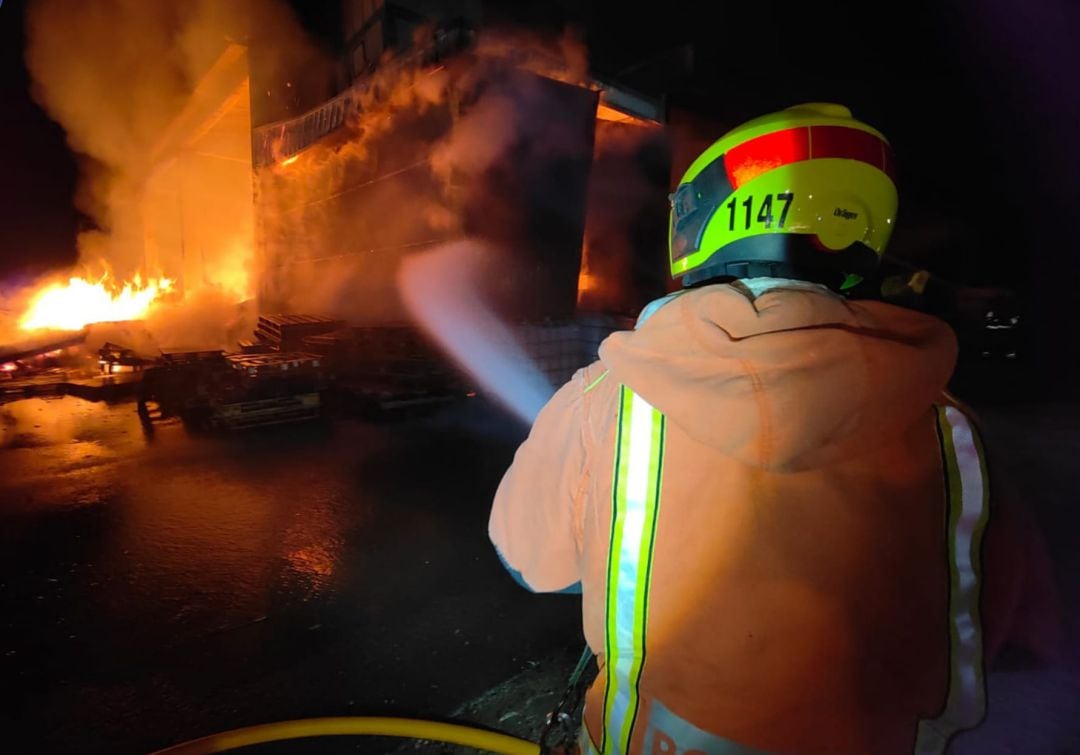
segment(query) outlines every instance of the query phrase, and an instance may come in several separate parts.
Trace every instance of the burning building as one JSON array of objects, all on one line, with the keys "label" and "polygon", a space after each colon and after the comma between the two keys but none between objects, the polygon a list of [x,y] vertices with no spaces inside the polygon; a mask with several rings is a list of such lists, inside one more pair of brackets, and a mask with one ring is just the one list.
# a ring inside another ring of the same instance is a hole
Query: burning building
[{"label": "burning building", "polygon": [[440,18],[426,14],[421,3],[345,2],[341,34],[343,89],[292,117],[261,122],[277,112],[259,99],[273,100],[274,86],[252,84],[256,279],[260,309],[267,311],[322,311],[367,325],[393,324],[409,318],[394,281],[404,258],[464,237],[483,240],[490,252],[478,265],[476,292],[506,321],[519,324],[518,333],[556,381],[593,356],[601,336],[664,290],[665,207],[670,169],[659,103],[589,76],[583,50],[568,40],[545,44],[533,38],[484,34],[484,3],[442,4]]},{"label": "burning building", "polygon": [[[465,236],[484,238],[505,252],[485,277],[485,290],[505,316],[519,321],[571,317],[576,309],[588,221],[590,178],[600,135],[608,142],[609,130],[598,131],[598,116],[645,124],[645,120],[607,105],[608,93],[553,52],[534,43],[516,60],[507,41],[477,39],[467,23],[435,29],[402,50],[401,8],[393,4],[352,3],[368,13],[345,13],[356,29],[345,28],[348,67],[356,79],[340,94],[296,117],[256,126],[254,136],[259,297],[271,309],[310,309],[313,301],[355,310],[342,313],[367,322],[392,321],[405,316],[392,283],[400,259],[419,250]],[[368,50],[387,50],[396,40],[398,55],[378,66]],[[656,106],[642,102],[649,117],[658,117]]]},{"label": "burning building", "polygon": [[[321,48],[308,41],[286,8],[274,0],[251,0],[226,7],[205,1],[177,10],[115,0],[92,9],[66,0],[43,0],[40,13],[78,13],[91,34],[73,37],[38,24],[29,58],[44,104],[66,128],[73,146],[97,165],[84,182],[96,228],[80,237],[81,258],[87,267],[104,261],[106,272],[44,287],[27,306],[22,328],[72,328],[103,320],[146,319],[159,347],[231,348],[254,327],[255,314],[315,313],[362,326],[399,327],[410,319],[396,282],[404,259],[462,238],[480,239],[490,252],[476,266],[475,294],[510,324],[556,382],[594,355],[597,341],[665,289],[665,206],[671,170],[662,103],[589,75],[585,51],[575,41],[486,32],[487,4],[478,0],[446,3],[343,0],[339,17],[324,25]],[[135,64],[146,66],[127,89],[118,86]],[[73,62],[64,58],[65,45],[77,47]]]}]

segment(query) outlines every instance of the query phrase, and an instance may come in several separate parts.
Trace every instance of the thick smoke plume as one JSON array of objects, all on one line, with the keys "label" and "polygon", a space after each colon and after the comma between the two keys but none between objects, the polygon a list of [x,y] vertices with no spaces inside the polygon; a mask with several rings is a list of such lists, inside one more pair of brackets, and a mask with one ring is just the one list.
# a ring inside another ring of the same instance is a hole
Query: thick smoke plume
[{"label": "thick smoke plume", "polygon": [[[225,3],[208,0],[174,3],[139,0],[35,0],[28,9],[26,58],[36,100],[64,128],[69,144],[80,160],[80,181],[74,202],[91,224],[77,239],[78,263],[73,273],[96,279],[107,271],[115,281],[174,272],[160,269],[148,250],[147,206],[156,172],[176,165],[176,145],[169,142],[170,126],[188,104],[199,83],[230,43],[246,46],[254,39],[274,52],[282,65],[318,60],[318,54],[304,36],[286,6],[276,0],[237,0]],[[227,320],[237,300],[250,293],[251,241],[240,234],[232,249],[189,246],[188,257],[202,259],[201,273],[181,282],[185,294],[196,289],[218,289],[218,294],[201,292],[196,307],[172,307],[176,317],[189,319],[194,334],[203,339],[214,332],[213,322]],[[172,173],[198,180],[186,166]],[[223,309],[217,312],[206,303],[216,298]],[[227,218],[210,218],[207,223],[225,223]]]}]

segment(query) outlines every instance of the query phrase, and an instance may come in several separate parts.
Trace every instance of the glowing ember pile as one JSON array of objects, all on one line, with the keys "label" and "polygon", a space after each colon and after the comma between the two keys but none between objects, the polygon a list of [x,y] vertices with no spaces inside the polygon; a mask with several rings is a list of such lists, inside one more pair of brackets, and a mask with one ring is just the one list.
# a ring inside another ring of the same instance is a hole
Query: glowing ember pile
[{"label": "glowing ember pile", "polygon": [[77,330],[91,323],[144,319],[159,296],[171,290],[173,282],[166,278],[150,279],[144,284],[139,276],[122,286],[112,283],[106,275],[96,282],[73,276],[65,283],[56,283],[46,286],[32,296],[25,312],[19,321],[19,328],[28,331],[42,329]]}]

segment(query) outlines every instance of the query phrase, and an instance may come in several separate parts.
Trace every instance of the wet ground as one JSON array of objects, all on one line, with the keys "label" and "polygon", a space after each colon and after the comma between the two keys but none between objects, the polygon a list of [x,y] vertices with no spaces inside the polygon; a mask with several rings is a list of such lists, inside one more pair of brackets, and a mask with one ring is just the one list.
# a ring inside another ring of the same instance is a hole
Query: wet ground
[{"label": "wet ground", "polygon": [[[429,418],[382,425],[347,421],[221,437],[191,436],[177,423],[145,435],[132,404],[110,406],[66,398],[28,400],[0,406],[0,723],[13,752],[139,753],[236,726],[310,716],[372,714],[444,717],[516,673],[574,660],[582,645],[575,597],[528,595],[505,575],[486,538],[487,505],[525,429],[476,400]],[[356,740],[323,740],[319,746],[294,746],[290,752],[357,752]]]},{"label": "wet ground", "polygon": [[[486,539],[487,504],[525,429],[478,401],[466,402],[431,418],[384,425],[346,421],[223,437],[193,436],[174,423],[146,436],[131,404],[111,406],[68,399],[22,401],[0,407],[0,721],[5,752],[136,753],[236,726],[309,716],[371,714],[462,718],[523,736],[534,736],[580,651],[579,610],[574,597],[528,595],[505,575]],[[1044,405],[983,410],[989,444],[997,449],[1047,535],[1062,596],[1068,635],[1065,657],[1055,669],[1008,668],[990,676],[991,713],[981,730],[958,740],[953,751],[964,754],[1080,754],[1080,406]],[[339,739],[256,750],[261,753],[387,752],[396,743]]]}]

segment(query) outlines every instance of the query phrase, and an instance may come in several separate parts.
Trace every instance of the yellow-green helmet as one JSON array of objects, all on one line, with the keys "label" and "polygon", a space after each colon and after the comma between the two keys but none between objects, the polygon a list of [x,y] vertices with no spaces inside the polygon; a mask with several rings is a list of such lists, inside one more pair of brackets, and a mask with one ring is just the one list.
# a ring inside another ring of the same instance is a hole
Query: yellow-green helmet
[{"label": "yellow-green helmet", "polygon": [[767,115],[738,126],[706,150],[687,171],[672,198],[669,234],[670,273],[687,285],[720,276],[808,278],[846,286],[872,271],[885,249],[895,222],[897,203],[891,149],[881,132],[853,118],[846,106],[812,102]]}]

